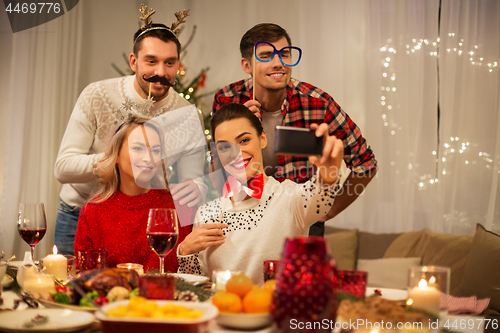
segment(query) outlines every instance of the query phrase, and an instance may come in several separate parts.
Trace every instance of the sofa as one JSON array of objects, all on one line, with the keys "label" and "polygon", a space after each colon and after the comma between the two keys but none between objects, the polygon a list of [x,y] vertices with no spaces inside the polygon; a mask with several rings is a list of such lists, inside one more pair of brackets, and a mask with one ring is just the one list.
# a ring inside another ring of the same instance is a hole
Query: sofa
[{"label": "sofa", "polygon": [[449,267],[451,272],[450,279],[450,294],[458,297],[475,296],[479,299],[488,297],[491,299],[489,309],[500,313],[500,236],[485,229],[482,225],[478,224],[474,235],[457,235],[437,233],[427,229],[403,233],[377,234],[356,230],[341,229],[326,226],[324,236],[331,255],[336,259],[338,270],[353,269],[368,271],[368,278],[367,285],[371,287],[406,289],[409,267],[421,265],[432,265]]}]

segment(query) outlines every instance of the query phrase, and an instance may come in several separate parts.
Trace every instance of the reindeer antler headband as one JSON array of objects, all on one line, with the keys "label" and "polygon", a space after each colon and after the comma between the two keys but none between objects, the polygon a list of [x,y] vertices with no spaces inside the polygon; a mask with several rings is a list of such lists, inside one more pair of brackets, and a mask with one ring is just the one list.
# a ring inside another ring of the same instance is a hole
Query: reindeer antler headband
[{"label": "reindeer antler headband", "polygon": [[189,14],[189,9],[185,10],[182,12],[176,12],[175,14],[177,21],[173,23],[170,28],[166,27],[152,27],[152,22],[150,18],[155,12],[154,8],[148,10],[146,5],[142,4],[141,3],[141,7],[138,11],[143,15],[138,19],[144,21],[144,25],[141,28],[142,32],[138,35],[134,42],[134,43],[144,34],[149,31],[154,30],[167,30],[171,32],[175,37],[179,33],[180,29],[177,29],[179,25],[186,22],[185,19]]}]

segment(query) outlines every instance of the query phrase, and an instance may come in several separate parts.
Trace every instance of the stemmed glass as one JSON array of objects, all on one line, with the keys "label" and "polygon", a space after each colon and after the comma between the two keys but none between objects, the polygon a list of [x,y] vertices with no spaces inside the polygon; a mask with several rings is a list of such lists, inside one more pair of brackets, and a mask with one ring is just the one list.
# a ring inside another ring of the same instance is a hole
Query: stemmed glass
[{"label": "stemmed glass", "polygon": [[43,203],[23,203],[19,205],[18,223],[18,230],[21,237],[24,241],[30,245],[32,259],[34,262],[34,251],[35,247],[44,236],[47,228],[45,211]]},{"label": "stemmed glass", "polygon": [[175,209],[159,208],[150,209],[149,213],[147,231],[147,237],[149,245],[160,257],[160,274],[165,274],[164,263],[165,258],[175,246],[177,242],[179,234],[178,231],[178,218]]}]

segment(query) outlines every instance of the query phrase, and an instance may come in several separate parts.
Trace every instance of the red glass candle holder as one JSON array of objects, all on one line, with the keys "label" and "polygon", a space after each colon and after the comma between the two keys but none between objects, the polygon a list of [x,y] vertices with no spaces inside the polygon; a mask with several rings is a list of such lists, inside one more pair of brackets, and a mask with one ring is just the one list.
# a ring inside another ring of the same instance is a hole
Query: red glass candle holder
[{"label": "red glass candle holder", "polygon": [[141,276],[139,279],[139,295],[144,297],[148,299],[159,300],[174,300],[174,297],[176,285],[176,279],[174,276],[164,275],[152,275],[150,276]]},{"label": "red glass candle holder", "polygon": [[357,297],[364,297],[366,292],[367,276],[367,272],[363,271],[351,270],[339,270],[339,289],[344,292],[349,293]]},{"label": "red glass candle holder", "polygon": [[280,261],[278,260],[265,260],[264,263],[264,281],[270,280],[271,279],[275,279],[278,271]]},{"label": "red glass candle holder", "polygon": [[[320,328],[314,332],[331,332],[336,320],[337,303],[336,290],[336,263],[327,253],[325,240],[321,237],[308,236],[299,237],[286,239],[278,273],[276,277],[276,285],[273,300],[272,313],[273,319],[282,332],[295,332],[290,324],[293,319],[299,322],[307,322]],[[330,325],[322,325],[326,319]]]},{"label": "red glass candle holder", "polygon": [[108,267],[107,262],[108,251],[105,249],[89,249],[87,250],[79,250],[77,257],[78,268],[80,273],[90,270],[104,268]]}]

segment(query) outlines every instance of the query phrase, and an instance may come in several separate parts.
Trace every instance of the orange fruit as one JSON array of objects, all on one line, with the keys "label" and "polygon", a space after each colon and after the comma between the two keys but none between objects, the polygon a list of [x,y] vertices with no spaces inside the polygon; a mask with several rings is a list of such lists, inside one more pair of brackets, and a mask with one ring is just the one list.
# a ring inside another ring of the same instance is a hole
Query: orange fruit
[{"label": "orange fruit", "polygon": [[264,284],[263,287],[262,287],[264,291],[268,292],[271,296],[273,295],[276,283],[275,279],[269,279],[271,280],[267,280]]},{"label": "orange fruit", "polygon": [[244,297],[243,302],[243,313],[266,313],[270,312],[270,309],[272,301],[272,296],[266,291],[262,288],[254,288]]},{"label": "orange fruit", "polygon": [[241,297],[242,298],[251,290],[254,285],[251,279],[245,275],[243,274],[239,274],[234,276],[233,276],[227,281],[226,286],[226,291],[233,293]]},{"label": "orange fruit", "polygon": [[212,302],[221,312],[238,313],[242,312],[242,302],[240,297],[236,294],[225,291],[219,291],[212,297]]}]

